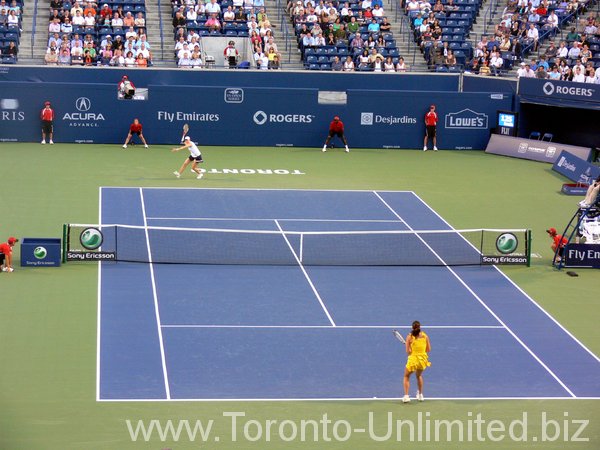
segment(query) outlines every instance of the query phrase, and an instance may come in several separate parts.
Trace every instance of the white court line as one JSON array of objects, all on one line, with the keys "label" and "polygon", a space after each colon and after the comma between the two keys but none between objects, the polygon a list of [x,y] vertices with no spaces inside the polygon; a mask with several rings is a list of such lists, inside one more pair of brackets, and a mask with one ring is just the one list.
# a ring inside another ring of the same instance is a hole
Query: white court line
[{"label": "white court line", "polygon": [[[226,398],[212,398],[196,399],[194,398],[182,399],[177,398],[168,400],[164,399],[101,399],[98,401],[107,403],[116,402],[138,402],[142,403],[147,402],[213,402],[217,403],[244,402],[267,402],[271,403],[280,402],[355,402],[394,401],[400,403],[403,397],[382,397],[378,398],[366,397],[346,397],[342,398],[338,397],[323,397],[319,398],[238,398],[234,399]],[[530,401],[553,400],[567,400],[571,401],[594,400],[600,400],[600,397],[532,397],[528,396],[520,397],[505,397],[426,397],[424,402],[431,401],[474,401],[478,402],[485,401]],[[399,407],[403,407],[401,403]]]},{"label": "white court line", "polygon": [[[600,357],[595,354],[559,322],[520,287],[495,265],[493,267],[520,292],[539,309],[579,345],[600,363]],[[453,230],[455,229],[441,216],[422,199],[417,194],[413,192],[413,195],[449,227]]]},{"label": "white court line", "polygon": [[[97,333],[96,340],[97,338],[96,346],[97,350],[96,355],[96,401],[100,401],[100,378],[101,358],[100,354],[101,350],[101,302],[102,296],[101,289],[102,269],[101,271],[102,262],[98,260],[98,266],[97,305]],[[98,221],[101,226],[102,224],[102,187],[99,190],[99,208]]]},{"label": "white court line", "polygon": [[200,217],[148,217],[147,220],[174,220],[197,221],[212,221],[210,220],[219,221],[267,221],[271,222],[275,220],[280,221],[309,222],[321,222],[364,223],[398,223],[398,220],[387,220],[365,219],[322,219],[300,218],[255,218],[256,219],[248,218],[242,218]]},{"label": "white court line", "polygon": [[152,262],[152,256],[147,221],[144,198],[143,192],[143,188],[139,188],[142,212],[145,231],[146,242],[148,254],[148,259],[150,271],[151,282],[157,326],[160,350],[166,397],[167,401],[171,398],[164,345],[159,308],[154,270],[154,266]]},{"label": "white court line", "polygon": [[296,254],[284,231],[277,220],[274,220],[275,224],[280,231],[282,236],[287,244],[296,261],[309,284],[312,290],[319,302],[329,321],[334,328],[336,325],[331,316],[322,299],[320,295],[309,276],[301,261]]},{"label": "white court line", "polygon": [[[330,330],[357,329],[405,329],[409,330],[413,328],[409,326],[393,325],[337,325],[334,327],[327,325],[207,325],[185,324],[162,324],[162,328],[217,328],[250,329],[326,329]],[[504,327],[500,325],[448,325],[428,325],[425,329],[500,329],[504,330]]]},{"label": "white court line", "polygon": [[[192,191],[196,190],[201,191],[201,190],[212,191],[216,190],[233,191],[257,191],[261,192],[268,191],[278,191],[276,192],[284,191],[317,192],[351,192],[372,193],[372,190],[364,190],[356,189],[352,190],[344,189],[300,189],[278,188],[229,188],[225,187],[221,188],[217,187],[198,187],[194,188],[190,187],[180,187],[157,186],[153,187],[144,187],[144,189],[155,190],[192,190]],[[102,186],[103,189],[139,189],[139,187],[125,186]],[[390,191],[382,190],[378,192],[382,192],[414,193],[412,191]]]},{"label": "white court line", "polygon": [[[572,397],[576,397],[575,395],[557,375],[531,350],[500,318],[468,285],[451,267],[445,265],[446,268],[473,296],[500,324],[506,328],[506,329],[539,364],[569,393]],[[373,192],[389,209],[393,214],[405,223],[408,228],[412,230],[412,227],[402,219],[396,211],[374,190]],[[444,261],[426,241],[417,234],[417,236],[421,241],[441,262],[445,264]]]}]

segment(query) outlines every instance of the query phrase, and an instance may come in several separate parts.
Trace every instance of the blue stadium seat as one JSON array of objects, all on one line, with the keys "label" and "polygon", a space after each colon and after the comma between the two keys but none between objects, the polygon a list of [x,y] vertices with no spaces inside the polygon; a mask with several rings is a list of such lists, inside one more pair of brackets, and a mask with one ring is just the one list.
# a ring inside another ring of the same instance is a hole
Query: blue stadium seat
[{"label": "blue stadium seat", "polygon": [[310,64],[309,66],[309,70],[318,70],[320,69],[320,65],[318,64]]}]

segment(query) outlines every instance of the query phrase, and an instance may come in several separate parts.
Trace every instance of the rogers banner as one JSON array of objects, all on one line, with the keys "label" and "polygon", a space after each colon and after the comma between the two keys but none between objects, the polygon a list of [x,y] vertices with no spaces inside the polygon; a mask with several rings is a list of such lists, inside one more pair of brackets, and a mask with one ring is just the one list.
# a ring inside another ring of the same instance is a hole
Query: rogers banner
[{"label": "rogers banner", "polygon": [[559,81],[530,78],[519,78],[518,93],[521,101],[524,102],[544,104],[555,106],[594,109],[600,109],[600,85],[565,81]]}]

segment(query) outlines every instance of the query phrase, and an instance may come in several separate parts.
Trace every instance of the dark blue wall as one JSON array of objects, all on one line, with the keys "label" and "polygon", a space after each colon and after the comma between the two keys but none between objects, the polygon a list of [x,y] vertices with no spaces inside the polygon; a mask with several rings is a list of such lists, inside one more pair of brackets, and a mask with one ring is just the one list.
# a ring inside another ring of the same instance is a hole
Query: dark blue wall
[{"label": "dark blue wall", "polygon": [[[512,95],[503,94],[414,91],[348,90],[346,105],[319,105],[317,89],[258,87],[243,88],[230,95],[225,87],[148,85],[148,101],[117,100],[116,84],[22,83],[0,83],[1,97],[0,139],[6,141],[38,141],[40,134],[39,113],[45,100],[51,101],[57,116],[55,123],[55,142],[119,143],[123,141],[133,117],[139,117],[144,126],[144,133],[151,144],[175,143],[179,141],[182,125],[189,122],[193,139],[205,145],[268,146],[300,146],[317,147],[323,144],[331,117],[339,114],[346,125],[347,136],[351,147],[383,148],[421,148],[424,131],[423,116],[432,102],[436,104],[440,115],[438,147],[446,149],[483,149],[487,143],[490,128],[495,127],[496,109],[511,109]],[[362,80],[376,79],[369,75]],[[404,78],[392,75],[388,78]],[[383,81],[388,75],[381,75]]]},{"label": "dark blue wall", "polygon": [[29,82],[37,82],[100,83],[112,83],[117,84],[123,75],[128,75],[138,87],[145,87],[149,85],[179,85],[202,86],[248,87],[315,88],[323,90],[371,89],[384,90],[421,90],[459,92],[459,75],[442,75],[381,74],[314,72],[305,71],[295,72],[247,70],[182,70],[172,69],[150,70],[135,70],[101,68],[23,67],[15,66],[0,66],[0,81]]}]

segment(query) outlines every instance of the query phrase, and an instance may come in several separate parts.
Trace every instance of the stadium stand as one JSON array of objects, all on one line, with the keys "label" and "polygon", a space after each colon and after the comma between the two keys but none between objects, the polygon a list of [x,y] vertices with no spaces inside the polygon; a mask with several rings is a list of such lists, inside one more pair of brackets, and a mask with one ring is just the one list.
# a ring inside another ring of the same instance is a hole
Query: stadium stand
[{"label": "stadium stand", "polygon": [[197,68],[214,66],[234,68],[248,68],[251,61],[258,69],[279,69],[281,65],[281,55],[278,50],[274,32],[275,25],[272,23],[262,0],[211,0],[207,3],[191,0],[172,0],[172,23],[175,41],[174,54],[178,67],[185,68]]},{"label": "stadium stand", "polygon": [[50,4],[50,14],[48,26],[48,37],[44,59],[48,65],[114,66],[137,67],[144,68],[152,65],[152,49],[146,33],[146,9],[144,0],[110,0],[100,5],[93,2],[82,2],[66,0],[52,0]]},{"label": "stadium stand", "polygon": [[[312,70],[372,71],[379,72],[406,71],[405,63],[400,65],[400,52],[383,4],[381,0],[351,0],[343,3],[319,2],[314,8],[310,2],[305,4],[299,1],[290,6],[289,11],[292,24],[294,28],[298,47],[301,53],[305,68]],[[346,61],[346,64],[339,65],[341,61]],[[365,48],[368,54],[364,55]]]},{"label": "stadium stand", "polygon": [[[527,71],[525,75],[543,77],[554,64],[558,67],[560,62],[551,48],[548,54],[540,55],[540,50],[546,41],[551,41],[573,22],[578,22],[589,27],[595,26],[596,14],[592,14],[585,20],[581,20],[582,14],[594,5],[596,1],[590,0],[565,2],[542,0],[531,2],[524,0],[509,0],[505,2],[488,1],[487,10],[482,18],[480,12],[483,3],[479,0],[439,0],[432,6],[426,1],[410,0],[406,6],[406,13],[412,29],[414,41],[418,44],[430,70],[440,72],[464,71],[484,75],[509,75],[515,63],[521,63],[527,56],[536,54],[532,72]],[[581,46],[588,45],[588,58],[593,60],[594,56],[591,45],[595,44],[598,36],[590,37],[589,31],[598,31],[588,27],[587,42],[581,42]],[[541,56],[544,70],[537,74]],[[475,28],[479,16],[484,25]],[[590,73],[589,66],[585,73]],[[552,78],[560,78],[554,74]]]}]

